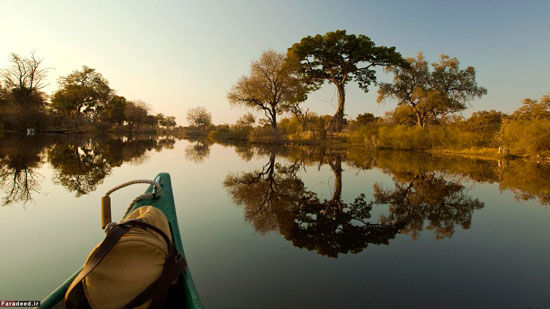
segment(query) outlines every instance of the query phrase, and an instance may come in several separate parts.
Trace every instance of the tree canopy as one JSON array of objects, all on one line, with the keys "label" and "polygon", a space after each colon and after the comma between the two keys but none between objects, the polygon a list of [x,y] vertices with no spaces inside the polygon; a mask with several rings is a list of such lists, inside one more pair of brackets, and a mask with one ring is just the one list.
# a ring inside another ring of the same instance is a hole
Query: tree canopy
[{"label": "tree canopy", "polygon": [[190,125],[199,129],[200,130],[205,130],[211,126],[212,126],[211,114],[203,107],[196,107],[189,110],[188,109],[187,115],[187,119]]},{"label": "tree canopy", "polygon": [[361,89],[367,92],[370,85],[376,82],[376,75],[375,66],[388,66],[403,65],[403,60],[400,54],[395,51],[395,47],[376,46],[370,38],[364,35],[347,34],[345,30],[339,30],[332,32],[328,32],[324,35],[309,36],[302,38],[300,42],[292,45],[288,51],[289,57],[295,57],[301,62],[300,73],[302,78],[308,86],[309,90],[317,90],[327,81],[335,85],[338,91],[338,107],[331,124],[335,129],[340,130],[344,123],[345,85],[352,80],[356,81]]},{"label": "tree canopy", "polygon": [[141,101],[128,101],[125,107],[124,113],[125,119],[132,129],[135,125],[146,124],[148,115],[150,109],[148,105]]},{"label": "tree canopy", "polygon": [[94,114],[97,107],[108,101],[113,91],[109,87],[108,82],[100,73],[89,67],[83,66],[81,71],[75,71],[67,76],[59,79],[59,90],[54,93],[51,100],[52,107],[57,111],[78,116],[83,114],[90,116]]},{"label": "tree canopy", "polygon": [[519,120],[547,119],[550,119],[550,95],[544,95],[538,100],[528,98],[522,99],[522,106],[515,111],[512,115],[512,118]]},{"label": "tree canopy", "polygon": [[[390,98],[397,99],[400,109],[398,114],[403,115],[407,112],[412,113],[416,121],[416,126],[423,127],[429,123],[437,121],[440,116],[463,110],[467,107],[468,101],[476,97],[481,97],[487,93],[486,89],[477,85],[475,78],[475,69],[469,65],[466,69],[460,69],[458,60],[442,54],[439,61],[431,64],[433,70],[429,69],[428,62],[424,59],[423,54],[419,52],[416,58],[406,58],[408,65],[388,67],[387,70],[394,73],[393,83],[381,83],[378,92],[378,103]],[[406,109],[400,106],[408,106]]]},{"label": "tree canopy", "polygon": [[227,95],[230,104],[237,105],[242,105],[249,108],[263,112],[273,128],[277,129],[277,116],[285,112],[289,111],[291,105],[305,100],[305,89],[296,75],[299,65],[293,58],[289,58],[282,54],[272,50],[268,50],[262,54],[259,60],[252,63],[249,75],[242,76],[232,88]]},{"label": "tree canopy", "polygon": [[125,117],[125,113],[127,102],[126,98],[122,96],[117,95],[113,95],[103,106],[101,106],[100,112],[100,116],[102,120],[112,123],[117,124],[123,124]]},{"label": "tree canopy", "polygon": [[10,57],[8,66],[0,71],[0,122],[6,123],[9,128],[23,128],[36,127],[42,122],[45,117],[46,102],[46,96],[41,90],[46,84],[46,80],[48,69],[43,66],[43,59],[36,56],[33,51],[28,58],[12,53]]},{"label": "tree canopy", "polygon": [[30,94],[30,92],[41,89],[46,86],[46,80],[48,69],[43,67],[43,59],[36,56],[33,51],[30,56],[26,58],[16,54],[12,53],[10,57],[10,65],[1,71],[2,80],[8,89],[12,89],[17,88]]}]

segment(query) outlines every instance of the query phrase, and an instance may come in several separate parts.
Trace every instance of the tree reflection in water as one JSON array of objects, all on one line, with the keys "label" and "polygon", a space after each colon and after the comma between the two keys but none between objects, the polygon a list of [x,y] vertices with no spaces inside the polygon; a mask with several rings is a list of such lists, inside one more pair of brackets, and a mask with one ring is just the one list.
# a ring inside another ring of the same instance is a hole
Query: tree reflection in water
[{"label": "tree reflection in water", "polygon": [[0,184],[5,193],[3,205],[7,205],[15,202],[26,202],[32,199],[32,193],[39,190],[39,182],[35,170],[39,168],[47,159],[54,169],[54,182],[62,185],[78,196],[94,191],[112,171],[116,167],[128,162],[132,163],[139,162],[145,157],[147,152],[153,150],[160,151],[166,148],[173,148],[175,141],[174,137],[144,136],[116,137],[89,137],[78,135],[67,136],[53,135],[40,135],[31,137],[21,136],[8,136],[0,139]]},{"label": "tree reflection in water", "polygon": [[281,224],[285,224],[291,216],[292,209],[300,200],[301,194],[304,190],[304,183],[294,175],[299,167],[296,163],[287,167],[276,163],[276,155],[274,152],[270,154],[268,162],[264,165],[262,169],[237,175],[228,175],[224,182],[224,186],[231,195],[235,203],[244,206],[244,214],[245,220],[253,225],[256,231],[263,233],[281,228]]},{"label": "tree reflection in water", "polygon": [[[436,239],[451,238],[455,233],[457,228],[470,229],[475,211],[485,207],[483,202],[470,196],[463,182],[488,183],[498,183],[501,189],[511,190],[519,201],[535,199],[542,205],[550,205],[550,166],[518,160],[506,161],[494,161],[406,152],[367,152],[360,149],[333,149],[305,146],[270,148],[256,146],[246,152],[241,145],[238,153],[247,153],[248,160],[255,153],[269,158],[267,163],[259,170],[228,175],[223,184],[236,204],[243,206],[245,219],[260,233],[277,231],[297,247],[305,248],[330,257],[336,257],[340,254],[361,252],[370,244],[386,244],[399,233],[408,234],[413,239],[417,239],[423,230],[431,231]],[[342,163],[360,170],[377,169],[392,176],[394,184],[388,188],[375,183],[373,195],[370,199],[362,193],[350,202],[342,199]],[[309,165],[328,165],[333,173],[334,185],[330,199],[321,199],[316,192],[308,189],[298,175],[298,170]],[[370,218],[373,208],[387,206],[387,213],[377,218]]]},{"label": "tree reflection in water", "polygon": [[395,186],[394,190],[383,190],[378,184],[374,184],[374,195],[376,203],[389,205],[390,215],[380,217],[382,223],[393,223],[398,222],[406,225],[400,232],[410,234],[412,239],[417,239],[418,235],[424,228],[424,221],[428,221],[427,229],[432,231],[437,239],[453,236],[456,224],[467,230],[470,226],[473,212],[483,207],[484,203],[468,196],[464,186],[454,181],[446,180],[441,176],[434,173],[420,173],[407,175],[398,177],[394,176]]},{"label": "tree reflection in water", "polygon": [[303,182],[296,174],[304,161],[298,160],[291,164],[285,165],[276,163],[276,152],[271,152],[268,163],[260,170],[238,174],[227,175],[224,185],[236,204],[244,206],[244,212],[245,220],[253,225],[256,231],[260,233],[277,230],[296,246],[301,248],[305,248],[330,257],[336,257],[342,253],[358,253],[365,249],[369,243],[376,244],[388,244],[389,239],[394,238],[402,224],[377,224],[368,222],[373,203],[364,201],[366,197],[362,194],[350,203],[344,202],[341,197],[342,191],[342,171],[340,154],[323,152],[318,164],[327,163],[333,172],[335,180],[332,196],[329,200],[320,200],[315,192],[307,190]]},{"label": "tree reflection in water", "polygon": [[175,142],[174,138],[168,137],[144,136],[130,136],[128,137],[114,137],[72,139],[67,140],[63,142],[57,142],[48,152],[48,159],[54,168],[55,172],[54,181],[62,185],[78,196],[94,191],[112,171],[113,167],[118,167],[127,162],[140,164],[145,157],[147,152],[152,150],[161,151],[164,147],[171,148]]},{"label": "tree reflection in water", "polygon": [[25,203],[32,200],[32,193],[39,192],[39,179],[41,176],[34,171],[41,166],[43,162],[43,149],[48,146],[49,141],[37,138],[24,139],[12,136],[13,137],[4,137],[0,139],[0,185],[4,192],[2,205],[8,205],[17,202],[21,202]]},{"label": "tree reflection in water", "polygon": [[188,145],[185,150],[185,158],[195,163],[200,163],[204,161],[209,156],[211,143],[207,140],[198,140]]}]

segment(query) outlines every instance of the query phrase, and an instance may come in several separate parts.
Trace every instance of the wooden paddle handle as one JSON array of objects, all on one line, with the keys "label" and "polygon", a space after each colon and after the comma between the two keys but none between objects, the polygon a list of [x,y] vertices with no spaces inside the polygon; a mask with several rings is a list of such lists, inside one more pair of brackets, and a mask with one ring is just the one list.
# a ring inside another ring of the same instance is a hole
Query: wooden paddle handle
[{"label": "wooden paddle handle", "polygon": [[101,214],[102,220],[101,225],[102,229],[105,229],[106,225],[110,223],[111,223],[111,201],[109,196],[103,196],[101,200],[101,208],[102,216]]}]

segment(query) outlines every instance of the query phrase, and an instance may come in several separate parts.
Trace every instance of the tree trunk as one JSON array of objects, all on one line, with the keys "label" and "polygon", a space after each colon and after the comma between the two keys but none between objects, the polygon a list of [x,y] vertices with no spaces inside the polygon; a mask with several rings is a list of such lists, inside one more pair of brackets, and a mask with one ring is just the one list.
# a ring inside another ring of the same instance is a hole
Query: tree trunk
[{"label": "tree trunk", "polygon": [[417,110],[416,114],[417,122],[417,126],[423,128],[425,125],[425,121],[423,115],[419,112]]},{"label": "tree trunk", "polygon": [[329,125],[328,125],[331,130],[338,132],[342,131],[342,129],[344,126],[344,104],[346,100],[346,94],[345,85],[343,84],[334,83],[336,86],[337,91],[338,89],[338,107],[336,110],[336,112],[330,121]]},{"label": "tree trunk", "polygon": [[276,113],[272,113],[272,127],[275,131],[277,128],[277,117]]},{"label": "tree trunk", "polygon": [[277,129],[277,110],[275,109],[273,105],[272,106],[269,113],[271,116],[271,124],[274,131],[278,130]]},{"label": "tree trunk", "polygon": [[331,128],[338,132],[342,130],[344,123],[344,115],[345,93],[345,86],[346,85],[337,83],[336,86],[337,86],[338,94],[338,105],[337,110],[332,119],[329,125]]},{"label": "tree trunk", "polygon": [[331,203],[334,204],[339,204],[340,200],[341,200],[342,188],[342,177],[341,156],[335,153],[334,158],[328,158],[328,162],[330,167],[331,167],[334,177],[334,187],[333,194],[331,199]]}]

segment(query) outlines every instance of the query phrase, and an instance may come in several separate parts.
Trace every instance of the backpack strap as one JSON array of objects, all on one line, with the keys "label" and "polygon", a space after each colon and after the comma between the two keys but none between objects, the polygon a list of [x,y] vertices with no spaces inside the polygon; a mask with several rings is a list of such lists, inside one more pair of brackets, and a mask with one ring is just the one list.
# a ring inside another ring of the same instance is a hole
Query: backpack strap
[{"label": "backpack strap", "polygon": [[124,222],[126,223],[130,222],[138,227],[145,229],[149,228],[160,234],[164,239],[168,246],[169,251],[166,257],[163,269],[159,278],[151,284],[145,289],[124,307],[129,308],[137,307],[151,298],[150,308],[161,308],[165,301],[171,284],[175,280],[183,273],[187,265],[185,258],[179,254],[177,250],[168,237],[162,230],[155,226],[140,220],[131,220]]},{"label": "backpack strap", "polygon": [[107,236],[97,249],[92,254],[82,270],[72,282],[65,294],[65,303],[68,308],[79,308],[80,306],[83,294],[82,287],[78,288],[79,293],[72,293],[77,285],[82,285],[82,281],[96,268],[107,254],[127,231],[129,230],[131,226],[126,224],[118,224],[110,230]]},{"label": "backpack strap", "polygon": [[165,301],[171,283],[179,277],[185,269],[187,264],[184,258],[180,255],[168,236],[159,228],[155,226],[137,219],[130,220],[114,225],[104,240],[89,258],[83,269],[75,278],[67,290],[65,296],[65,303],[67,308],[90,308],[84,294],[82,282],[100,263],[125,233],[129,231],[132,227],[137,227],[145,229],[152,229],[163,237],[168,247],[168,252],[160,277],[151,284],[124,307],[128,308],[132,308],[140,305],[152,298],[151,308],[161,308]]}]

